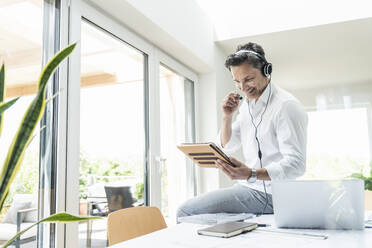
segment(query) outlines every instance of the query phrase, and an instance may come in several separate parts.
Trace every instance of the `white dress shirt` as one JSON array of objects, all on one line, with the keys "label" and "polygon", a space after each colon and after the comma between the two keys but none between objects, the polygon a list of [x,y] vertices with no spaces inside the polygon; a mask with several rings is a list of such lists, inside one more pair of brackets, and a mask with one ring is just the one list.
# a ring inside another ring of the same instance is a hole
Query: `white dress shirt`
[{"label": "white dress shirt", "polygon": [[[256,103],[256,100],[243,101],[239,109],[239,113],[232,125],[232,135],[228,143],[222,148],[220,132],[217,139],[217,145],[228,155],[238,150],[241,146],[245,160],[244,162],[246,166],[257,169],[261,168],[258,156],[258,149],[257,142],[255,138],[255,128],[252,123],[252,119],[248,109],[250,109],[255,125],[257,126],[262,116],[262,123],[258,126],[257,137],[259,141],[262,154],[262,167],[266,168],[271,180],[293,179],[304,174],[306,167],[306,149],[307,127],[308,121],[307,114],[302,105],[294,96],[282,89],[270,82]],[[257,190],[264,191],[262,180],[258,180],[254,183],[249,183],[245,180],[239,180],[240,183]],[[270,181],[265,181],[267,192],[271,193]],[[266,112],[262,115],[265,108],[267,103]]]}]

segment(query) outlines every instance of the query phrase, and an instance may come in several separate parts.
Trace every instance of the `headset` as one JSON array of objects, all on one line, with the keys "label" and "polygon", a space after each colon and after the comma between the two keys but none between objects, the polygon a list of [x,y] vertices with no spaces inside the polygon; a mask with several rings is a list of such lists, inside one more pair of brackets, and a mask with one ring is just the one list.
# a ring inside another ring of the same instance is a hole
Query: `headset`
[{"label": "headset", "polygon": [[[248,98],[247,100],[249,113],[251,118],[252,125],[254,126],[255,130],[255,138],[257,143],[258,151],[258,155],[260,163],[260,167],[263,168],[262,163],[262,154],[259,140],[257,136],[258,132],[258,128],[260,125],[262,121],[263,116],[266,111],[269,102],[271,98],[272,91],[271,86],[271,82],[272,64],[267,62],[267,61],[263,56],[256,52],[251,50],[239,50],[239,51],[235,53],[235,55],[239,55],[243,53],[247,53],[252,54],[258,57],[264,64],[261,71],[264,76],[270,79],[268,84],[270,88],[269,89],[269,95],[264,109],[261,115],[259,123],[255,125],[252,114],[250,108]],[[268,198],[267,194],[265,181],[263,179],[263,183],[265,195],[265,205],[261,213],[261,215],[264,213],[268,204]]]},{"label": "headset", "polygon": [[239,55],[243,53],[246,53],[254,55],[260,59],[264,64],[261,71],[264,76],[267,77],[271,77],[272,69],[272,64],[268,62],[267,61],[264,56],[256,52],[251,50],[247,50],[243,49],[236,52],[235,55]]}]

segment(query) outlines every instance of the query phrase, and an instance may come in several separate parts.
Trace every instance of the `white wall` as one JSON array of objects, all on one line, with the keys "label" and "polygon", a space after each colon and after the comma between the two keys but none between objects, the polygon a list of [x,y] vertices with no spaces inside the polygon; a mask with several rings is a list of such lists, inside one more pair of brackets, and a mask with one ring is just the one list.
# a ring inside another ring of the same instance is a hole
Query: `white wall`
[{"label": "white wall", "polygon": [[[197,141],[202,142],[208,142],[214,139],[216,135],[217,129],[217,123],[216,98],[217,87],[216,86],[216,73],[212,72],[207,74],[201,74],[199,78],[199,84],[197,84],[195,89],[198,91],[198,106],[196,106],[197,123],[196,124],[198,132],[198,136]],[[199,175],[198,186],[198,194],[210,191],[218,187],[219,182],[218,173],[216,169],[209,169],[198,168]]]},{"label": "white wall", "polygon": [[345,102],[345,96],[351,98],[351,104],[360,104],[364,103],[372,106],[372,86],[371,82],[354,82],[351,84],[341,84],[336,87],[332,85],[324,85],[324,87],[319,87],[311,89],[297,90],[288,90],[299,99],[306,108],[314,108],[318,105],[316,99],[320,97],[325,99],[325,104],[329,107],[335,106],[348,107],[349,102]]},{"label": "white wall", "polygon": [[181,62],[198,73],[205,73],[213,71],[214,33],[213,25],[194,1],[176,0],[158,0],[154,1],[142,0],[86,0],[105,12],[145,39]]},{"label": "white wall", "polygon": [[[195,1],[173,0],[159,0],[155,1],[141,0],[128,0],[126,1],[132,5],[156,25],[166,32],[189,51],[193,53],[207,64],[213,68],[213,52],[214,32],[213,25]],[[202,73],[206,71],[199,68]]]}]

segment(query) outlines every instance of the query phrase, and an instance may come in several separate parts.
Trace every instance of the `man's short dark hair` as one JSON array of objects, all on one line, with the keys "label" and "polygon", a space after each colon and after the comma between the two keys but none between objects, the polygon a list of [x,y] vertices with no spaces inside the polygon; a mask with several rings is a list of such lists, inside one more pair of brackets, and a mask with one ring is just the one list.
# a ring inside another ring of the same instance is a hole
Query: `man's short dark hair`
[{"label": "man's short dark hair", "polygon": [[262,47],[259,45],[255,43],[250,42],[248,43],[243,45],[239,45],[235,53],[234,53],[229,55],[226,60],[225,63],[226,68],[230,69],[231,66],[237,66],[247,62],[252,65],[255,69],[261,70],[265,63],[265,62],[256,55],[249,53],[244,53],[236,54],[236,52],[240,51],[241,50],[248,50],[253,51],[259,54],[264,58],[265,58],[265,53]]}]

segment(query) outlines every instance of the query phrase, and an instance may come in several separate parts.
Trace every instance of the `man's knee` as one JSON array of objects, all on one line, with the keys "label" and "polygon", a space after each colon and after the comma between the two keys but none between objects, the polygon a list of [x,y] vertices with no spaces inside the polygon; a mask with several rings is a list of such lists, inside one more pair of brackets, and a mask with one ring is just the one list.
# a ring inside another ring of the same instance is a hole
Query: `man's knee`
[{"label": "man's knee", "polygon": [[187,202],[185,202],[180,206],[178,207],[177,212],[177,218],[182,217],[183,217],[191,215],[190,211],[187,205]]}]

